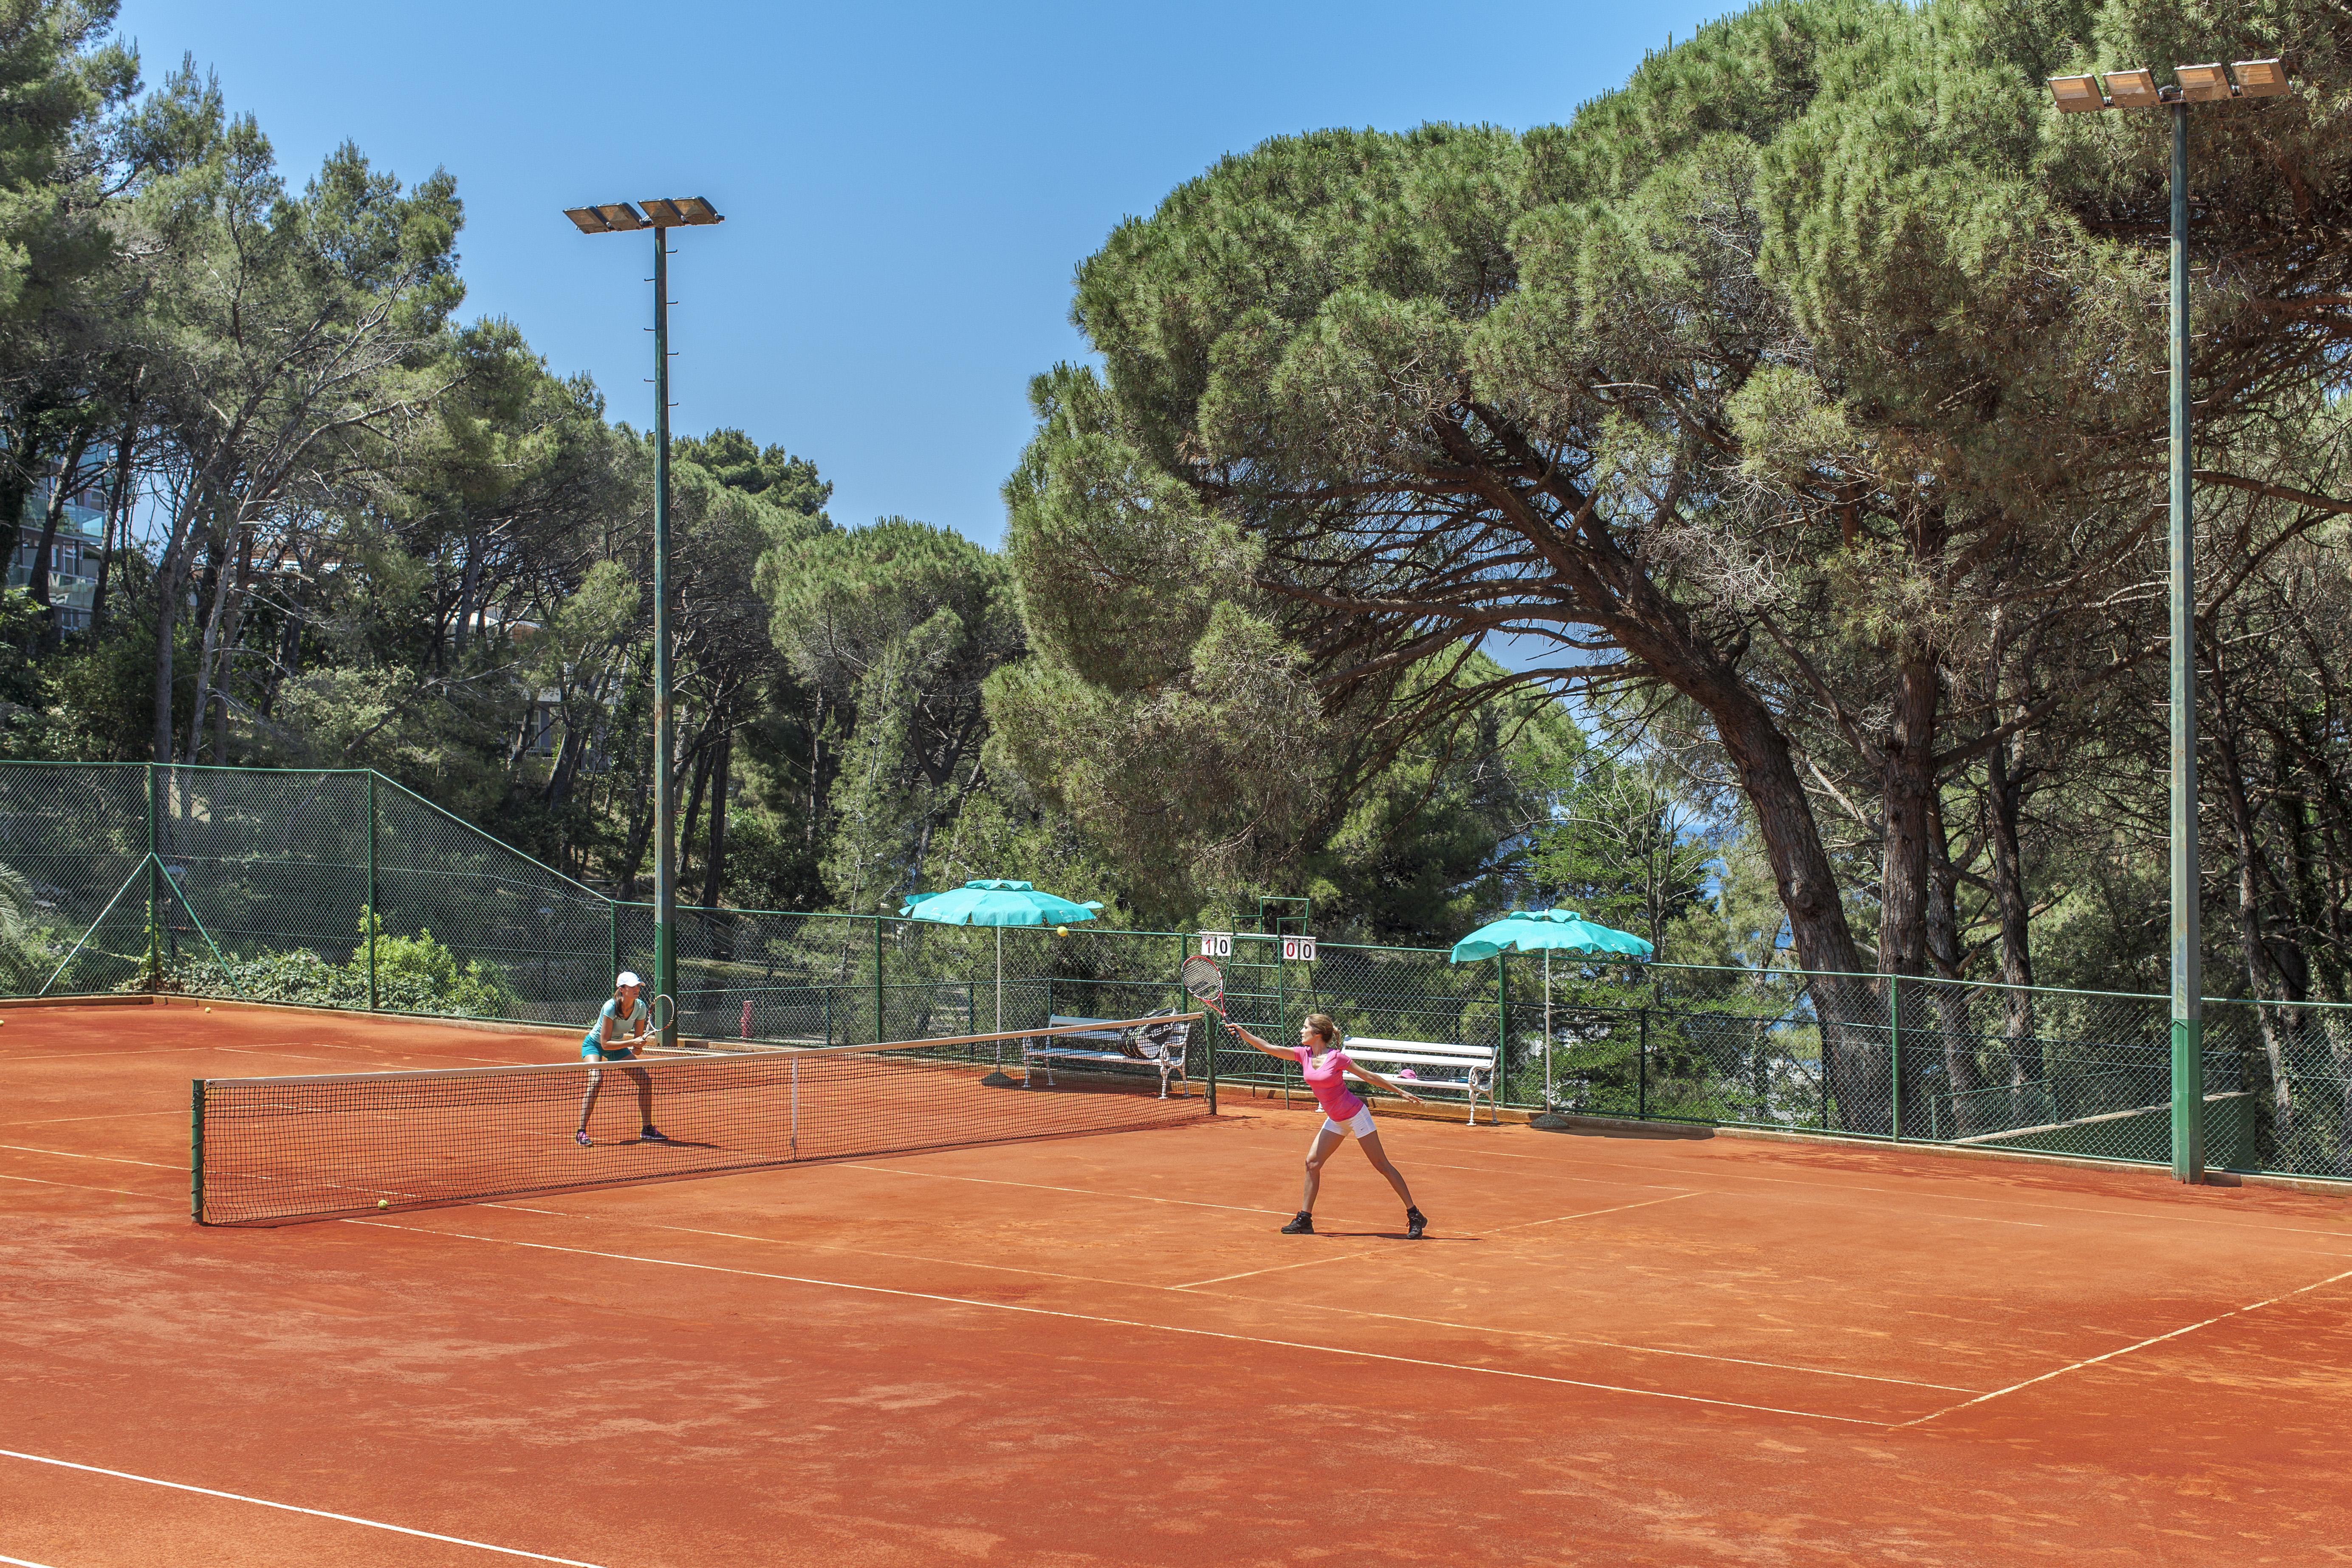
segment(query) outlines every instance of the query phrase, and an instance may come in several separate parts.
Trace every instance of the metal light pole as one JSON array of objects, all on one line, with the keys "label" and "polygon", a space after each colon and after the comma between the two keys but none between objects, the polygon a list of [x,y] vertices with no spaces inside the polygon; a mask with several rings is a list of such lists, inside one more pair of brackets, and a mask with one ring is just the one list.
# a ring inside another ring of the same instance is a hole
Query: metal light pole
[{"label": "metal light pole", "polygon": [[642,201],[643,212],[625,203],[564,210],[567,217],[585,235],[652,229],[655,242],[654,307],[656,421],[655,577],[655,707],[656,873],[655,984],[656,1012],[662,998],[669,998],[668,1015],[659,1020],[662,1045],[674,1048],[676,1040],[676,806],[674,782],[675,736],[672,700],[669,571],[669,394],[667,334],[667,232],[672,227],[713,225],[725,221],[706,199],[697,198]]},{"label": "metal light pole", "polygon": [[2188,293],[2188,113],[2190,103],[2288,95],[2293,89],[2282,60],[2236,61],[2234,81],[2220,63],[2177,67],[2177,84],[2159,88],[2147,68],[2105,73],[2105,92],[2094,75],[2053,78],[2049,82],[2057,108],[2063,112],[2093,112],[2112,108],[2166,107],[2170,117],[2169,395],[2168,595],[2170,782],[2170,1051],[2172,1173],[2179,1182],[2198,1183],[2205,1174],[2203,1065],[2201,1045],[2201,946],[2198,834],[2194,641],[2196,606],[2189,378],[2189,332]]}]

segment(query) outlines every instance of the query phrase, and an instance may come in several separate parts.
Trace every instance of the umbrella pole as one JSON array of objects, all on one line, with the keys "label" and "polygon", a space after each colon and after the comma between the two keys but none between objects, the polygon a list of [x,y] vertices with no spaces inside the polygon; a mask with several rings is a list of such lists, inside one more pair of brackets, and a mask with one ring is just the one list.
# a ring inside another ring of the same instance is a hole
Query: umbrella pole
[{"label": "umbrella pole", "polygon": [[1545,1071],[1545,1099],[1547,1111],[1554,1105],[1552,1060],[1552,1042],[1553,1033],[1550,949],[1546,949],[1544,956],[1545,1020],[1544,1055]]},{"label": "umbrella pole", "polygon": [[[993,927],[994,977],[994,1033],[1004,1033],[1003,1014],[1003,928],[1001,925]],[[1003,1042],[1000,1040],[993,1042],[995,1066],[980,1081],[984,1086],[999,1087],[1013,1086],[1016,1082],[1004,1072],[1003,1061]],[[1020,1086],[1026,1088],[1026,1071]]]}]

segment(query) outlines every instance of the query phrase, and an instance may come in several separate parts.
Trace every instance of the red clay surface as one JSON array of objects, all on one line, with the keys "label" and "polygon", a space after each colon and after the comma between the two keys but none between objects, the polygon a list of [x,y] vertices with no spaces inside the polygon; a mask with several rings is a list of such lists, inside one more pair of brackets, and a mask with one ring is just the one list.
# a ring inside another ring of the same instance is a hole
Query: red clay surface
[{"label": "red clay surface", "polygon": [[270,1229],[198,1229],[185,1218],[188,1079],[563,1057],[562,1038],[184,1006],[0,1010],[0,1201],[8,1215],[0,1405],[0,1559],[65,1568],[182,1564],[751,1564],[1471,1563],[2301,1564],[2352,1561],[2352,1201],[2257,1188],[2180,1189],[2158,1174],[1956,1160],[1922,1152],[1555,1134],[1390,1119],[1383,1133],[1433,1227],[1408,1243],[1387,1189],[1351,1150],[1334,1161],[1314,1239],[1283,1238],[1310,1117],[1264,1105],[1184,1128],[864,1160]]}]

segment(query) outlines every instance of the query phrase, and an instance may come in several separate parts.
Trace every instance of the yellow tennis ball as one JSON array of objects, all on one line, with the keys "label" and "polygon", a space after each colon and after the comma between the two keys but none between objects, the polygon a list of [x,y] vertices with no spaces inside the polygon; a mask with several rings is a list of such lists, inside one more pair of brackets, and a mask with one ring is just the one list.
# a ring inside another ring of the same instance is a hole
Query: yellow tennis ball
[{"label": "yellow tennis ball", "polygon": [[1066,936],[1069,935],[1068,927],[1065,925],[1055,927],[1055,935],[1058,936]]},{"label": "yellow tennis ball", "polygon": [[389,1208],[389,1199],[380,1198],[378,1204],[379,1209]]},{"label": "yellow tennis ball", "polygon": [[210,1006],[206,1006],[202,1009],[207,1013],[213,1010]]}]

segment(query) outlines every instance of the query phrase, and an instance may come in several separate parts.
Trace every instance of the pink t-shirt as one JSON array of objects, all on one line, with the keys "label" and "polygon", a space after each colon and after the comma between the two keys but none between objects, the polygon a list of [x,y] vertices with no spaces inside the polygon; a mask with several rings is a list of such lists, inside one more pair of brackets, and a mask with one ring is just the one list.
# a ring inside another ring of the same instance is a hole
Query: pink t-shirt
[{"label": "pink t-shirt", "polygon": [[1319,1067],[1310,1047],[1292,1048],[1301,1066],[1305,1082],[1328,1119],[1344,1124],[1366,1108],[1362,1101],[1347,1087],[1343,1075],[1349,1060],[1342,1051],[1334,1051],[1321,1056]]}]

